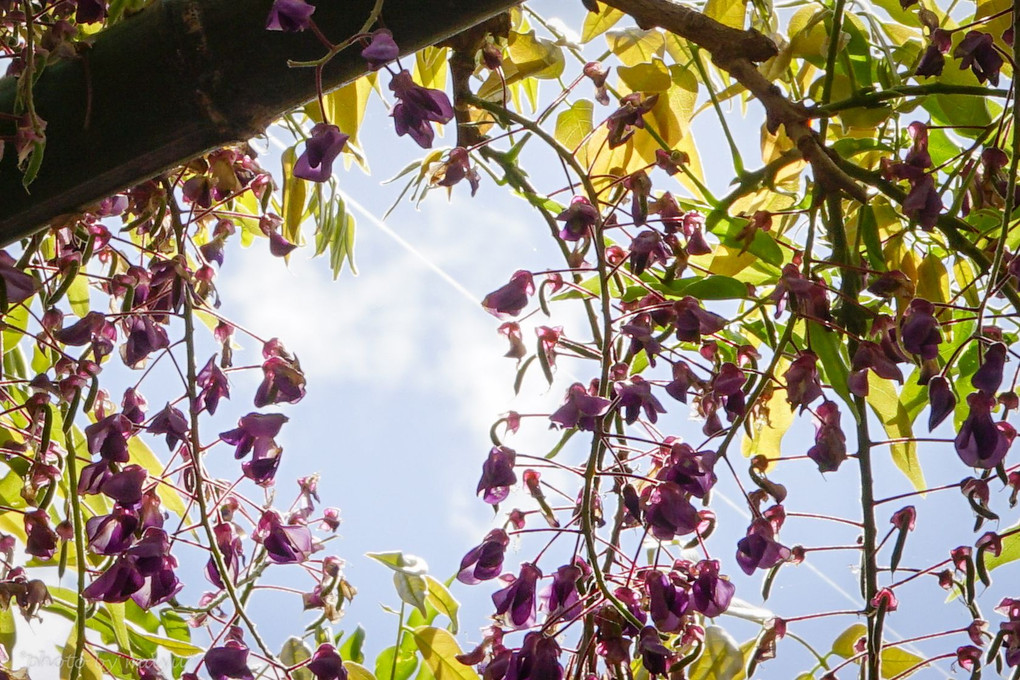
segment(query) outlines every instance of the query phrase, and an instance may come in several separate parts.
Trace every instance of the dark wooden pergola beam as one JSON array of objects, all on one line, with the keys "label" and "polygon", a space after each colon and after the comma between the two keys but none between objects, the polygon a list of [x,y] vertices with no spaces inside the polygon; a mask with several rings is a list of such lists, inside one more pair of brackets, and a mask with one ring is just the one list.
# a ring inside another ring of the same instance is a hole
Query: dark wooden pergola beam
[{"label": "dark wooden pergola beam", "polygon": [[[58,63],[45,69],[34,90],[37,112],[47,122],[45,159],[37,178],[26,192],[11,144],[0,163],[0,246],[12,243],[45,227],[54,218],[140,182],[208,150],[256,136],[283,113],[316,97],[313,69],[289,69],[287,59],[309,60],[321,57],[325,49],[310,31],[294,34],[266,31],[265,22],[273,0],[164,0],[101,33],[82,59]],[[381,19],[406,54],[449,37],[517,4],[521,0],[385,0]],[[317,0],[314,20],[329,39],[337,43],[357,33],[371,12],[375,0]],[[324,89],[333,89],[367,72],[356,46],[337,55],[323,71]],[[13,112],[16,83],[11,77],[0,80],[0,111]]]}]

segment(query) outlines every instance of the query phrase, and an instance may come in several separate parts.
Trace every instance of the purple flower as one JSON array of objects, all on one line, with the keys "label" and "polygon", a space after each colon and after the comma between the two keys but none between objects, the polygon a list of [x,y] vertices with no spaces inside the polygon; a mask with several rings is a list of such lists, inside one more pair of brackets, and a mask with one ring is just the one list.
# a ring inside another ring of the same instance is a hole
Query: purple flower
[{"label": "purple flower", "polygon": [[901,336],[904,349],[926,361],[934,359],[938,356],[938,347],[942,340],[938,322],[934,316],[934,305],[928,301],[920,298],[915,298],[910,304],[906,317],[902,323]]},{"label": "purple flower", "polygon": [[717,481],[717,477],[713,471],[714,465],[717,459],[716,453],[712,451],[696,452],[689,444],[677,442],[672,444],[669,455],[656,475],[656,479],[675,483],[684,491],[700,498],[704,497]]},{"label": "purple flower", "polygon": [[485,296],[481,304],[485,310],[499,318],[506,318],[507,315],[517,317],[528,303],[528,296],[534,293],[535,289],[532,274],[525,270],[519,270],[512,275],[508,283]]},{"label": "purple flower", "polygon": [[529,563],[522,563],[520,573],[517,578],[510,577],[510,585],[492,594],[492,600],[496,608],[496,616],[508,615],[508,622],[516,629],[529,627],[534,623],[536,616],[536,588],[537,580],[542,577],[542,572],[538,567]]},{"label": "purple flower", "polygon": [[[249,651],[248,647],[238,640],[231,639],[226,641],[224,646],[212,648],[206,653],[204,660],[207,671],[213,680],[225,680],[229,678],[237,680],[254,680],[254,676],[247,663]],[[277,0],[278,5],[282,0]]]},{"label": "purple flower", "polygon": [[141,609],[149,609],[167,601],[183,588],[176,575],[177,560],[169,553],[169,543],[166,533],[158,528],[147,529],[140,542],[126,552],[133,560],[138,572],[144,577],[143,585],[130,596]]},{"label": "purple flower", "polygon": [[279,433],[284,423],[288,422],[289,418],[282,414],[269,414],[249,413],[239,419],[237,428],[220,434],[221,440],[230,445],[235,446],[235,459],[241,459],[254,449],[256,457],[261,457],[274,448],[278,448],[274,439]]},{"label": "purple flower", "polygon": [[721,577],[719,573],[720,563],[715,560],[703,560],[697,564],[696,569],[698,575],[691,587],[691,592],[693,608],[708,617],[714,617],[718,616],[727,610],[732,600],[736,587],[727,579]]},{"label": "purple flower", "polygon": [[15,267],[15,260],[4,251],[0,251],[0,277],[3,281],[7,305],[14,305],[22,303],[34,295],[40,285],[34,277]]},{"label": "purple flower", "polygon": [[969,466],[984,469],[992,469],[1001,463],[1005,457],[1010,446],[1010,440],[1006,434],[992,418],[991,408],[996,402],[991,395],[980,391],[968,395],[967,402],[970,412],[968,416],[961,426],[959,433],[954,442],[957,453],[963,462]]},{"label": "purple flower", "polygon": [[929,431],[933,430],[954,411],[956,404],[956,398],[946,378],[942,376],[935,376],[929,381],[928,392],[930,408],[929,421]]},{"label": "purple flower", "polygon": [[633,239],[629,249],[630,253],[629,258],[632,271],[635,275],[640,275],[646,268],[655,264],[667,262],[671,254],[663,242],[662,237],[656,230],[646,230],[641,232]]},{"label": "purple flower", "polygon": [[852,360],[851,370],[855,372],[870,369],[878,376],[887,379],[903,383],[903,376],[901,371],[894,360],[887,355],[877,343],[861,340]]},{"label": "purple flower", "polygon": [[[106,320],[105,316],[98,312],[90,312],[70,326],[64,327],[52,333],[54,339],[63,344],[75,346],[82,346],[92,341],[95,336],[101,335],[107,326],[113,327]],[[113,330],[114,338],[117,331]]]},{"label": "purple flower", "polygon": [[306,143],[304,152],[298,157],[293,169],[293,176],[315,182],[326,182],[332,174],[332,165],[337,156],[342,152],[348,140],[348,135],[342,133],[338,127],[332,124],[318,123],[312,128],[310,137]]},{"label": "purple flower", "polygon": [[700,516],[680,486],[672,482],[662,482],[654,487],[648,494],[644,513],[646,522],[652,535],[659,540],[671,541],[675,536],[695,533],[701,521]]},{"label": "purple flower", "polygon": [[944,206],[938,193],[933,176],[929,173],[923,173],[916,180],[911,182],[911,189],[902,204],[903,213],[909,218],[918,222],[919,226],[930,231],[934,226]]},{"label": "purple flower", "polygon": [[104,481],[112,474],[109,463],[105,460],[101,460],[86,466],[81,470],[79,477],[77,490],[79,495],[94,495],[100,493]]},{"label": "purple flower", "polygon": [[577,428],[584,431],[594,431],[596,417],[604,415],[611,404],[610,400],[590,394],[581,383],[575,383],[568,388],[565,403],[549,417],[552,422],[564,428]]},{"label": "purple flower", "polygon": [[994,85],[998,85],[999,79],[999,73],[1004,61],[995,48],[993,39],[991,35],[977,31],[969,31],[953,52],[953,57],[961,59],[960,70],[970,68],[981,84],[988,80]]},{"label": "purple flower", "polygon": [[307,668],[319,680],[347,680],[348,674],[342,659],[333,645],[326,643],[322,643],[312,656]]},{"label": "purple flower", "polygon": [[457,580],[468,585],[472,585],[497,577],[501,572],[506,548],[509,542],[509,536],[501,529],[494,529],[487,534],[482,543],[469,551],[461,561]]},{"label": "purple flower", "polygon": [[804,317],[825,320],[830,319],[829,303],[824,286],[813,280],[804,277],[797,266],[791,263],[784,266],[782,275],[778,284],[769,298],[776,303],[776,317],[781,313],[784,299],[788,299],[792,312]]},{"label": "purple flower", "polygon": [[361,55],[368,63],[371,70],[375,72],[399,56],[399,48],[393,39],[391,31],[384,29],[378,29],[371,34],[370,44],[362,50]]},{"label": "purple flower", "polygon": [[24,525],[27,536],[25,552],[44,561],[51,559],[56,551],[58,536],[51,526],[48,514],[45,510],[40,509],[30,512],[26,512],[23,518]]},{"label": "purple flower", "polygon": [[197,398],[198,407],[207,410],[210,414],[214,414],[218,407],[219,401],[223,398],[230,398],[229,381],[226,375],[220,368],[216,362],[215,354],[199,372],[196,377],[197,383],[201,390]]},{"label": "purple flower", "polygon": [[599,212],[584,196],[574,196],[569,206],[556,217],[556,221],[563,221],[564,225],[559,234],[562,241],[575,242],[589,235],[590,231],[597,223],[599,219]]},{"label": "purple flower", "polygon": [[516,483],[517,478],[513,469],[516,455],[515,450],[502,446],[491,448],[487,459],[483,465],[482,475],[476,490],[476,494],[484,492],[483,500],[487,503],[494,505],[498,504],[508,496],[510,487]]},{"label": "purple flower", "polygon": [[646,353],[650,365],[654,367],[656,363],[655,357],[663,349],[653,333],[653,322],[649,314],[642,313],[637,315],[630,323],[621,326],[621,332],[631,338],[631,343],[628,352],[629,357],[635,355],[643,349]]},{"label": "purple flower", "polygon": [[124,507],[134,506],[142,500],[142,486],[148,477],[145,469],[138,465],[129,465],[119,472],[107,475],[99,485],[99,491]]},{"label": "purple flower", "polygon": [[165,434],[166,443],[169,449],[173,450],[179,442],[187,440],[189,429],[187,420],[182,412],[167,403],[164,409],[151,420],[146,431],[154,435]]},{"label": "purple flower", "polygon": [[814,446],[809,449],[807,454],[818,466],[820,472],[828,472],[837,470],[840,465],[847,457],[845,436],[840,425],[840,412],[835,402],[825,401],[816,411],[819,421],[816,430]]},{"label": "purple flower", "polygon": [[687,590],[683,587],[677,588],[676,584],[665,574],[656,570],[651,570],[645,573],[645,587],[648,598],[648,609],[652,620],[657,628],[664,633],[677,633],[683,628],[683,618],[690,608],[689,596]]},{"label": "purple flower", "polygon": [[525,637],[521,649],[513,653],[506,672],[505,680],[562,680],[563,674],[563,669],[558,660],[561,650],[555,639],[536,632],[530,632]]},{"label": "purple flower", "polygon": [[104,555],[117,555],[128,549],[134,542],[134,533],[139,525],[139,519],[133,511],[117,506],[111,514],[94,516],[88,519],[86,523],[86,531],[89,548],[96,553]]},{"label": "purple flower", "polygon": [[655,627],[646,625],[640,632],[637,644],[637,653],[641,655],[643,665],[650,675],[667,675],[668,662],[672,654],[662,643]]},{"label": "purple flower", "polygon": [[605,124],[608,129],[607,142],[611,149],[622,145],[627,142],[637,129],[644,128],[643,116],[653,108],[659,98],[657,94],[646,97],[636,92],[627,95],[620,100],[620,107],[608,117]]},{"label": "purple flower", "polygon": [[134,559],[127,556],[121,556],[82,592],[86,599],[111,603],[124,602],[128,599],[144,585],[145,579],[138,570]]},{"label": "purple flower", "polygon": [[151,315],[140,315],[138,316],[130,316],[124,319],[123,326],[126,338],[125,342],[121,347],[121,355],[125,365],[131,368],[139,368],[151,353],[169,347],[169,339],[164,328],[154,323]]},{"label": "purple flower", "polygon": [[274,447],[263,453],[256,452],[252,459],[243,463],[242,468],[243,475],[260,486],[265,487],[272,486],[275,482],[275,476],[281,460],[282,448]]},{"label": "purple flower", "polygon": [[122,402],[123,416],[136,425],[140,425],[145,419],[145,411],[147,407],[147,403],[143,395],[134,388],[128,388],[124,394]]},{"label": "purple flower", "polygon": [[784,375],[784,379],[787,384],[787,400],[793,407],[800,406],[802,411],[811,403],[823,395],[817,367],[817,355],[809,351],[802,351],[792,363]]},{"label": "purple flower", "polygon": [[723,329],[726,325],[726,319],[714,313],[704,310],[698,300],[691,296],[687,296],[674,303],[674,311],[676,315],[675,326],[678,340],[692,342],[699,342],[702,335],[710,335]]},{"label": "purple flower", "polygon": [[951,45],[951,34],[943,29],[937,28],[932,31],[930,38],[931,42],[924,52],[915,72],[915,76],[936,76],[941,75],[945,62],[944,54],[948,52]]},{"label": "purple flower", "polygon": [[91,454],[100,456],[108,462],[126,463],[129,459],[127,439],[132,430],[132,422],[122,414],[114,414],[84,428],[88,449]]},{"label": "purple flower", "polygon": [[275,0],[267,19],[266,29],[274,31],[299,32],[309,28],[311,24],[311,16],[316,8],[303,0]]},{"label": "purple flower", "polygon": [[[243,553],[243,548],[241,540],[232,524],[228,522],[221,522],[214,527],[217,547],[222,555],[228,578],[232,581],[236,579]],[[206,566],[206,576],[211,583],[218,588],[225,588],[214,559],[210,557]]]},{"label": "purple flower", "polygon": [[296,359],[288,356],[271,356],[264,363],[262,367],[264,378],[256,392],[254,399],[254,405],[259,408],[272,404],[283,403],[298,403],[305,395],[305,378]]},{"label": "purple flower", "polygon": [[582,608],[576,582],[583,576],[583,571],[576,563],[558,567],[551,584],[545,594],[545,603],[551,617],[557,617],[567,620],[573,619],[581,613]]},{"label": "purple flower", "polygon": [[399,137],[408,133],[421,148],[431,148],[434,137],[432,122],[443,124],[449,122],[454,116],[453,108],[446,94],[439,90],[427,89],[416,84],[408,71],[403,70],[392,77],[389,87],[399,101],[392,109],[391,115],[394,119],[396,131]]},{"label": "purple flower", "polygon": [[996,341],[985,352],[983,362],[971,379],[973,387],[989,394],[995,394],[1002,382],[1007,349],[1005,344]]},{"label": "purple flower", "polygon": [[751,575],[756,568],[769,569],[789,559],[791,550],[775,541],[773,525],[766,519],[753,519],[745,537],[738,542],[736,558],[739,566],[746,574]]},{"label": "purple flower", "polygon": [[673,379],[670,383],[666,385],[665,390],[670,396],[679,401],[686,404],[688,393],[692,384],[697,382],[697,379],[686,362],[680,361],[674,363],[672,369]]},{"label": "purple flower", "polygon": [[270,253],[275,257],[285,257],[299,246],[286,240],[276,229],[268,231],[267,235],[269,239]]},{"label": "purple flower", "polygon": [[630,384],[619,382],[613,386],[619,398],[619,407],[625,412],[625,419],[628,424],[634,423],[642,410],[650,423],[657,423],[658,413],[665,413],[666,411],[660,402],[651,392],[651,384],[639,376],[632,376]]},{"label": "purple flower", "polygon": [[303,562],[316,550],[311,533],[307,526],[303,524],[294,524],[284,525],[278,513],[271,510],[265,512],[260,520],[256,533],[256,539],[261,541],[271,561],[278,564],[290,564]]}]

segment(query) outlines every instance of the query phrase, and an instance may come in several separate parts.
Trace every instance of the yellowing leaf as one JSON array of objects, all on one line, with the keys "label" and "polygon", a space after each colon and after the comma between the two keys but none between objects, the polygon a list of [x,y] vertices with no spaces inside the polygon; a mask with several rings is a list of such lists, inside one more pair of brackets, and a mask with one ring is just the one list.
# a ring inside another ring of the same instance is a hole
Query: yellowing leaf
[{"label": "yellowing leaf", "polygon": [[692,665],[689,672],[689,680],[735,680],[744,676],[744,659],[740,647],[734,638],[720,626],[705,626],[705,639],[703,653]]},{"label": "yellowing leaf", "polygon": [[832,648],[832,652],[845,659],[853,657],[856,653],[854,646],[859,639],[867,635],[867,628],[864,624],[858,623],[854,623],[838,636],[834,642]]},{"label": "yellowing leaf", "polygon": [[458,613],[460,604],[453,596],[445,585],[433,577],[429,576],[425,576],[428,585],[427,596],[427,601],[431,605],[440,613],[448,617],[451,620],[450,629],[453,634],[456,634],[459,626],[458,619]]},{"label": "yellowing leaf", "polygon": [[306,210],[308,181],[293,176],[293,169],[297,159],[297,153],[295,147],[290,147],[281,154],[281,160],[283,168],[283,187],[282,191],[283,201],[282,213],[283,221],[282,235],[290,242],[297,244],[300,240],[301,226]]},{"label": "yellowing leaf", "polygon": [[[764,404],[763,417],[754,419],[751,425],[752,435],[745,434],[742,445],[742,452],[745,457],[761,455],[770,460],[774,460],[780,457],[782,440],[794,420],[794,412],[787,401],[785,390],[775,389]],[[776,367],[776,375],[782,375],[788,369],[789,361],[781,360]]]},{"label": "yellowing leaf", "polygon": [[517,67],[517,79],[532,77],[542,79],[556,79],[563,73],[565,62],[562,48],[549,40],[536,37],[535,32],[526,33],[511,33],[508,42],[508,52],[509,60]]},{"label": "yellowing leaf", "polygon": [[90,290],[87,277],[83,274],[77,274],[67,291],[68,301],[72,310],[77,317],[83,317],[89,313],[90,309]]},{"label": "yellowing leaf", "polygon": [[867,401],[881,422],[889,439],[908,439],[890,446],[893,461],[917,490],[922,490],[926,488],[924,477],[916,452],[916,442],[913,441],[912,420],[908,411],[900,401],[895,386],[892,381],[870,374]]},{"label": "yellowing leaf", "polygon": [[623,82],[631,91],[642,92],[661,92],[669,89],[672,84],[669,71],[661,59],[654,59],[650,62],[639,63],[633,66],[621,66],[617,68],[617,73]]},{"label": "yellowing leaf", "polygon": [[900,647],[886,647],[881,652],[881,673],[882,677],[887,679],[901,677],[903,673],[916,666],[924,660],[915,654],[907,651]]},{"label": "yellowing leaf", "polygon": [[348,673],[348,680],[376,680],[375,675],[367,668],[360,664],[350,661],[344,661],[343,664]]},{"label": "yellowing leaf", "polygon": [[988,553],[985,558],[985,565],[989,571],[1003,565],[1020,559],[1020,533],[1015,533],[1020,529],[1020,525],[1015,525],[998,533],[1003,536],[1002,541],[1002,550],[999,556]]},{"label": "yellowing leaf", "polygon": [[460,663],[455,657],[461,653],[458,643],[448,631],[439,628],[428,626],[422,626],[412,631],[413,638],[422,656],[424,662],[432,672],[436,680],[478,680],[479,676],[472,667]]},{"label": "yellowing leaf", "polygon": [[[369,96],[377,79],[377,74],[373,73],[358,79],[325,95],[326,106],[329,113],[331,122],[339,127],[345,134],[349,135],[348,146],[361,147],[357,137],[364,118]],[[368,170],[359,154],[358,159],[363,168]],[[345,161],[349,155],[345,154]]]},{"label": "yellowing leaf", "polygon": [[446,85],[448,68],[447,52],[449,48],[429,46],[415,53],[415,61],[414,80],[426,88],[444,90]]},{"label": "yellowing leaf", "polygon": [[617,9],[598,3],[600,10],[596,13],[589,12],[586,16],[582,28],[581,42],[586,43],[610,29],[624,16],[623,12]]},{"label": "yellowing leaf", "polygon": [[610,50],[627,66],[633,66],[639,63],[648,62],[654,57],[662,58],[665,48],[665,40],[662,32],[655,30],[646,31],[636,28],[626,28],[608,31],[606,35]]},{"label": "yellowing leaf", "polygon": [[950,291],[948,271],[942,259],[930,252],[922,261],[918,269],[918,279],[916,285],[916,296],[933,302],[948,303],[950,298]]},{"label": "yellowing leaf", "polygon": [[[582,99],[574,103],[568,108],[559,113],[556,120],[554,136],[568,150],[578,149],[582,142],[593,130],[594,103],[589,100]],[[579,149],[578,161],[584,165],[588,164],[586,149]]]},{"label": "yellowing leaf", "polygon": [[704,11],[705,15],[720,22],[721,23],[734,28],[743,29],[746,11],[746,0],[708,0],[705,4]]}]

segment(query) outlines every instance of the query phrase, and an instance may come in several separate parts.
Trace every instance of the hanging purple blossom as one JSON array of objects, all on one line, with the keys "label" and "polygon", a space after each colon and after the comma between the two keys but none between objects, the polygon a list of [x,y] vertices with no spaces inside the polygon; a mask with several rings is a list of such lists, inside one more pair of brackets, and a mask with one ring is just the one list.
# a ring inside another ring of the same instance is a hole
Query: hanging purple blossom
[{"label": "hanging purple blossom", "polygon": [[653,424],[657,422],[659,413],[666,412],[660,401],[651,393],[651,384],[639,376],[633,376],[629,384],[622,382],[615,383],[614,389],[619,399],[619,407],[624,413],[626,422],[630,424],[635,423],[642,410],[649,422]]},{"label": "hanging purple blossom", "polygon": [[1003,374],[1007,351],[1006,345],[997,341],[985,350],[982,363],[971,379],[973,387],[986,393],[994,395],[998,390],[1003,378]]},{"label": "hanging purple blossom", "polygon": [[815,443],[806,453],[818,466],[820,472],[829,472],[837,470],[841,463],[847,458],[846,445],[846,439],[840,425],[840,413],[835,401],[825,401],[816,411],[819,421],[816,428]]},{"label": "hanging purple blossom", "polygon": [[583,431],[590,431],[594,430],[596,418],[605,414],[611,404],[610,400],[589,393],[581,383],[575,383],[568,388],[565,403],[550,416],[550,420],[555,424],[565,428],[577,428]]},{"label": "hanging purple blossom", "polygon": [[188,421],[181,411],[167,403],[164,409],[150,421],[147,431],[152,434],[166,434],[165,439],[168,447],[171,451],[181,442],[187,440],[189,430]]},{"label": "hanging purple blossom", "polygon": [[968,395],[967,402],[970,412],[968,416],[962,424],[954,443],[958,455],[964,463],[972,467],[984,469],[993,469],[1002,462],[1010,448],[1010,440],[1002,428],[992,419],[991,408],[996,402],[991,395],[980,391]]},{"label": "hanging purple blossom", "polygon": [[662,482],[654,487],[648,494],[644,509],[645,521],[652,535],[659,540],[670,541],[678,535],[695,533],[701,521],[700,516],[680,486],[672,482]]},{"label": "hanging purple blossom", "polygon": [[428,89],[416,84],[408,71],[403,70],[392,77],[389,87],[399,101],[391,111],[398,137],[408,133],[421,148],[431,148],[434,138],[433,122],[443,124],[449,122],[454,116],[453,108],[446,94],[440,90]]},{"label": "hanging purple blossom", "polygon": [[314,182],[325,182],[332,176],[332,163],[343,150],[349,137],[345,134],[335,125],[324,123],[318,123],[312,128],[310,138],[306,141],[303,153],[298,157],[293,169],[294,177]]},{"label": "hanging purple blossom", "polygon": [[369,45],[362,50],[361,57],[368,62],[370,70],[377,71],[399,57],[399,48],[393,39],[391,31],[387,29],[378,29],[371,34]]},{"label": "hanging purple blossom", "polygon": [[482,474],[475,493],[480,493],[484,491],[483,500],[487,503],[495,505],[503,501],[509,494],[509,489],[516,483],[517,478],[513,469],[516,455],[515,450],[502,446],[498,446],[491,449],[487,459],[483,465]]},{"label": "hanging purple blossom", "polygon": [[267,19],[266,29],[273,31],[298,32],[306,30],[311,24],[311,16],[316,8],[303,0],[275,0]]},{"label": "hanging purple blossom", "polygon": [[494,529],[488,533],[482,543],[469,551],[461,561],[457,580],[468,585],[472,585],[497,577],[501,572],[506,548],[509,543],[509,536],[501,529]]},{"label": "hanging purple blossom", "polygon": [[775,540],[773,525],[766,519],[753,519],[745,537],[738,542],[736,558],[738,564],[746,574],[751,575],[755,569],[769,569],[789,559],[791,554],[790,549],[782,545]]},{"label": "hanging purple blossom", "polygon": [[525,270],[518,270],[512,276],[508,283],[485,296],[481,304],[484,309],[498,318],[515,317],[528,305],[528,298],[535,290],[532,274]]},{"label": "hanging purple blossom", "polygon": [[508,622],[517,629],[529,627],[534,623],[536,616],[536,588],[537,580],[542,577],[542,571],[536,566],[529,563],[522,563],[518,578],[511,577],[509,585],[493,594],[492,600],[496,608],[495,615],[500,616],[507,615]]}]

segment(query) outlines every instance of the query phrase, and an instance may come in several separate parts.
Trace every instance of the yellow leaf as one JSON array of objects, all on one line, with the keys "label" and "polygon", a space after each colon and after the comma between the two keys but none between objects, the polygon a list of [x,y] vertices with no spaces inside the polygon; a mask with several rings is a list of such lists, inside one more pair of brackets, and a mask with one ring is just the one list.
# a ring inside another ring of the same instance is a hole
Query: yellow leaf
[{"label": "yellow leaf", "polygon": [[600,10],[596,13],[589,12],[586,16],[582,28],[581,42],[586,43],[610,29],[624,16],[623,12],[617,9],[598,3]]},{"label": "yellow leaf", "polygon": [[[348,144],[359,148],[358,134],[363,121],[369,97],[377,80],[377,74],[373,73],[356,80],[327,94],[325,98],[326,107],[329,113],[331,122],[339,127],[343,132],[349,136]],[[358,156],[359,163],[367,170],[362,158]]]},{"label": "yellow leaf", "polygon": [[445,89],[448,69],[447,54],[448,48],[442,47],[429,46],[416,53],[415,60],[414,80],[425,88],[441,90]]},{"label": "yellow leaf", "polygon": [[632,66],[644,62],[649,62],[654,57],[662,57],[665,50],[665,39],[663,33],[657,30],[646,31],[636,28],[626,28],[607,32],[606,36],[610,50],[627,66]]},{"label": "yellow leaf", "polygon": [[412,635],[425,663],[432,672],[436,680],[478,680],[479,676],[472,667],[460,663],[455,657],[461,653],[461,649],[453,636],[446,630],[429,626],[422,626],[413,630]]},{"label": "yellow leaf", "polygon": [[854,647],[856,642],[862,637],[867,636],[867,628],[864,624],[858,623],[854,623],[841,633],[833,643],[832,652],[845,659],[853,657],[856,653]]},{"label": "yellow leaf", "polygon": [[669,71],[661,59],[654,59],[650,62],[641,63],[631,67],[623,66],[617,67],[617,72],[623,82],[631,91],[644,92],[660,92],[668,90],[672,84]]},{"label": "yellow leaf", "polygon": [[746,11],[746,0],[707,0],[704,9],[704,14],[709,17],[716,20],[725,25],[739,29],[743,29]]},{"label": "yellow leaf", "polygon": [[300,243],[301,224],[304,218],[307,199],[308,181],[293,176],[293,169],[297,159],[296,147],[291,146],[282,153],[281,158],[283,169],[283,187],[282,191],[283,201],[282,213],[283,219],[283,237],[292,243]]},{"label": "yellow leaf", "polygon": [[343,664],[348,673],[348,680],[376,680],[375,675],[367,668],[357,663],[350,661],[344,661]]},{"label": "yellow leaf", "polygon": [[[787,400],[785,391],[775,389],[764,403],[759,417],[755,417],[751,423],[752,435],[745,434],[742,445],[742,454],[748,458],[759,455],[765,456],[770,461],[780,458],[782,441],[794,420],[794,412]],[[777,364],[776,375],[782,375],[788,369],[789,361],[782,360]]]},{"label": "yellow leaf", "polygon": [[[566,109],[559,113],[556,120],[554,136],[564,147],[572,151],[578,148],[584,140],[593,131],[593,123],[594,103],[583,99],[576,102]],[[588,164],[587,153],[581,153],[585,149],[579,149],[578,161],[584,165]]]},{"label": "yellow leaf", "polygon": [[[128,439],[128,445],[130,460],[144,468],[151,477],[159,478],[163,475],[164,466],[154,453],[142,439],[136,436]],[[160,483],[155,487],[156,492],[166,509],[175,513],[182,518],[187,518],[187,508],[181,496],[172,486]],[[75,434],[78,435],[77,428]]]},{"label": "yellow leaf", "polygon": [[918,269],[918,278],[916,286],[916,295],[927,300],[934,302],[947,303],[950,298],[950,291],[948,271],[942,259],[930,252],[922,261]]},{"label": "yellow leaf", "polygon": [[889,439],[905,439],[909,440],[892,444],[890,448],[893,461],[917,490],[926,489],[925,479],[916,452],[916,442],[912,441],[912,421],[909,413],[899,399],[896,388],[892,381],[869,374],[869,393],[866,400],[882,424]]},{"label": "yellow leaf", "polygon": [[921,663],[924,660],[920,657],[899,647],[884,647],[881,652],[881,673],[882,677],[888,679],[900,677],[907,671]]},{"label": "yellow leaf", "polygon": [[90,309],[90,290],[87,277],[83,274],[77,274],[67,291],[68,301],[72,310],[77,317],[83,317],[89,313]]},{"label": "yellow leaf", "polygon": [[564,72],[565,62],[562,48],[549,40],[536,37],[535,32],[531,31],[527,33],[511,33],[509,38],[507,51],[510,62],[516,66],[517,71],[515,75],[518,80],[530,77],[542,79],[556,79]]}]

